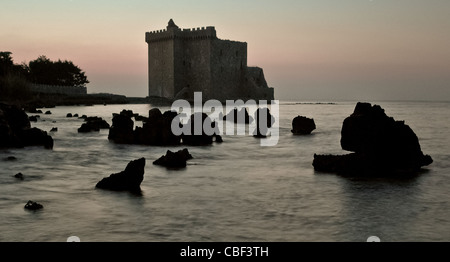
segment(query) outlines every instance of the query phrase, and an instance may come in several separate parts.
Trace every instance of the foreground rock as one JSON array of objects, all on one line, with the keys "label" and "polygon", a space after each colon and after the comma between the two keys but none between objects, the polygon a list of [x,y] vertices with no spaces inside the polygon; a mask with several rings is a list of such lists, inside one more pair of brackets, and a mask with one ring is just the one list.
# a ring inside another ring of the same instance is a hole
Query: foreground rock
[{"label": "foreground rock", "polygon": [[187,159],[188,160],[193,158],[191,154],[189,153],[188,149],[184,149],[176,152],[175,153],[169,150],[167,151],[166,155],[162,156],[158,159],[153,162],[154,165],[158,165],[163,166],[170,168],[181,168],[186,167],[187,163]]},{"label": "foreground rock", "polygon": [[341,131],[341,145],[342,149],[354,152],[350,154],[337,156],[333,155],[314,155],[313,165],[316,171],[331,172],[346,175],[359,175],[380,176],[396,174],[413,174],[420,170],[421,167],[429,165],[433,162],[432,158],[428,155],[424,155],[421,149],[418,138],[411,128],[402,121],[395,121],[392,117],[388,117],[380,106],[367,103],[357,103],[353,114],[345,119]]},{"label": "foreground rock", "polygon": [[16,107],[0,103],[0,148],[7,148],[12,147],[19,148],[29,146],[43,146],[48,149],[53,149],[53,138],[47,134],[48,133],[37,128],[31,128],[30,120],[26,113],[23,110]]},{"label": "foreground rock", "polygon": [[316,125],[315,124],[314,119],[309,118],[302,116],[298,116],[293,119],[292,124],[292,128],[291,132],[294,134],[302,135],[306,135],[311,134],[312,131],[316,129]]},{"label": "foreground rock", "polygon": [[44,206],[36,202],[29,200],[25,206],[23,207],[26,209],[35,211],[36,210],[42,209],[43,207]]},{"label": "foreground rock", "polygon": [[144,178],[145,158],[141,158],[130,162],[125,169],[125,170],[119,173],[113,174],[108,177],[104,178],[96,184],[97,189],[98,188],[111,190],[118,191],[125,191],[140,192],[140,185]]}]

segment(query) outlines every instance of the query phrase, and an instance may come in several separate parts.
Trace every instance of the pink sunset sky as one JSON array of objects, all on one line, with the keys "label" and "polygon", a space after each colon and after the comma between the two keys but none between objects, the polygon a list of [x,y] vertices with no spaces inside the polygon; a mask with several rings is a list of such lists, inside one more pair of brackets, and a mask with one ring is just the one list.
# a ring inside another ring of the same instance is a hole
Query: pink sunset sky
[{"label": "pink sunset sky", "polygon": [[248,65],[263,67],[268,85],[275,88],[275,99],[304,101],[309,100],[450,100],[450,0],[337,0],[221,1],[210,0],[184,1],[170,1],[132,0],[128,1],[100,0],[2,0],[0,4],[0,51],[10,51],[16,63],[27,63],[43,54],[53,60],[70,60],[84,70],[89,80],[88,93],[103,92],[143,97],[147,95],[147,46],[144,32],[164,29],[171,17],[180,28],[215,26],[219,38],[248,42]]}]

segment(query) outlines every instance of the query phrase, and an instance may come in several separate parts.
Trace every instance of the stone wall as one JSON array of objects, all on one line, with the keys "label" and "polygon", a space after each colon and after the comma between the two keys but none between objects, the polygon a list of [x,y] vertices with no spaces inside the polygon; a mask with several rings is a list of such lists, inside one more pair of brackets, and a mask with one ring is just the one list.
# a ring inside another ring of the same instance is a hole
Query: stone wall
[{"label": "stone wall", "polygon": [[29,86],[31,91],[35,93],[55,94],[74,95],[83,95],[87,94],[87,88],[83,86],[66,86],[46,85],[36,84],[32,84]]}]

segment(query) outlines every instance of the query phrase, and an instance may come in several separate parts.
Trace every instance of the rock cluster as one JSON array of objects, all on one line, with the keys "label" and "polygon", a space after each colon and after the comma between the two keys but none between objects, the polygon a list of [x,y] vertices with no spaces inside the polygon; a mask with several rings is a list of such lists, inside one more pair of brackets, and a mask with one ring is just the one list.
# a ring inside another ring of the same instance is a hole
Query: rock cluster
[{"label": "rock cluster", "polygon": [[[188,145],[205,145],[212,144],[215,138],[216,143],[222,140],[215,135],[211,135],[207,134],[203,131],[201,135],[194,135],[195,118],[193,114],[187,124],[187,125],[191,125],[191,135],[187,135],[183,134],[179,135],[175,135],[172,131],[172,122],[178,115],[178,113],[171,111],[165,111],[163,114],[158,108],[149,109],[149,116],[145,118],[141,118],[143,121],[143,126],[134,128],[134,122],[129,114],[123,111],[119,114],[113,114],[112,126],[109,130],[108,139],[116,143],[123,144],[138,144],[147,145],[168,146],[179,145],[182,143]],[[207,115],[203,113],[199,118],[200,119],[213,127],[215,125]],[[180,128],[184,126],[180,122]]]},{"label": "rock cluster", "polygon": [[409,174],[416,173],[421,167],[429,165],[433,162],[432,158],[428,155],[424,155],[421,149],[418,138],[411,128],[402,121],[395,121],[392,117],[388,117],[380,106],[367,103],[358,103],[352,115],[348,117],[344,120],[341,132],[341,145],[342,149],[354,152],[347,155],[314,155],[313,165],[316,171],[330,172],[342,174],[380,176],[394,174]]},{"label": "rock cluster", "polygon": [[43,146],[48,149],[52,149],[54,143],[52,137],[47,134],[47,132],[37,128],[31,128],[31,126],[29,118],[25,112],[17,107],[0,103],[0,148],[16,147],[17,148],[29,146]]}]

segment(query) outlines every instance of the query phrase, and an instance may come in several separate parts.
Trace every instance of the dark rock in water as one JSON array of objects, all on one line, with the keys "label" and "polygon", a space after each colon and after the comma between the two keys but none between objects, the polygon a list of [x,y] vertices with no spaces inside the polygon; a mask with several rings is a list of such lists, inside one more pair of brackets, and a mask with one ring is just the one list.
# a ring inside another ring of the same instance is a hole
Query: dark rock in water
[{"label": "dark rock in water", "polygon": [[16,178],[22,180],[24,180],[24,175],[21,173],[17,173],[17,174],[13,176]]},{"label": "dark rock in water", "polygon": [[254,119],[248,114],[247,108],[242,108],[239,110],[236,108],[235,108],[226,115],[223,118],[223,120],[229,121],[231,120],[235,123],[240,123],[247,124],[252,123]]},{"label": "dark rock in water", "polygon": [[[190,135],[184,134],[182,135],[183,144],[195,146],[210,145],[213,143],[213,138],[214,134],[209,134],[205,131],[204,127],[206,126],[211,128],[211,130],[216,129],[215,124],[209,117],[206,113],[195,113],[191,115],[186,127],[190,128]],[[197,133],[196,131],[197,128]]]},{"label": "dark rock in water", "polygon": [[135,140],[134,137],[133,126],[134,128],[134,123],[131,118],[131,117],[125,115],[119,114],[113,114],[112,125],[109,130],[109,132],[108,139],[116,143],[123,144],[133,144]]},{"label": "dark rock in water", "polygon": [[48,115],[52,114],[52,112],[50,111],[46,111],[45,114]]},{"label": "dark rock in water", "polygon": [[96,132],[100,131],[100,129],[106,129],[110,128],[110,126],[106,121],[99,117],[88,117],[85,119],[86,123],[83,123],[81,127],[78,130],[79,133]]},{"label": "dark rock in water", "polygon": [[173,134],[171,126],[173,120],[178,114],[173,111],[167,111],[162,114],[160,110],[156,108],[149,110],[149,117],[144,123],[142,128],[136,128],[135,132],[136,144],[154,145],[158,145],[162,146],[169,145],[176,145],[180,144],[181,137]]},{"label": "dark rock in water", "polygon": [[4,104],[0,104],[0,148],[16,147],[35,146],[42,145],[49,149],[53,148],[53,139],[45,132],[37,128],[31,128],[30,120],[25,111],[17,107]]},{"label": "dark rock in water", "polygon": [[188,149],[184,149],[176,152],[175,153],[169,150],[167,152],[165,156],[162,156],[158,159],[153,162],[154,165],[159,165],[164,166],[170,168],[181,168],[186,167],[186,161],[193,158],[191,154],[189,153]]},{"label": "dark rock in water", "polygon": [[163,146],[168,145],[176,145],[180,144],[181,138],[180,136],[175,136],[172,131],[171,127],[172,121],[178,114],[176,112],[166,111],[163,115],[158,108],[154,108],[149,111],[149,117],[145,119],[144,123],[142,127],[137,127],[133,131],[134,124],[132,117],[136,117],[136,115],[126,111],[120,114],[113,114],[113,124],[109,131],[108,139],[116,143],[134,144],[155,145]]},{"label": "dark rock in water", "polygon": [[77,117],[78,119],[79,115],[78,114],[74,114],[73,117]]},{"label": "dark rock in water", "polygon": [[267,137],[268,131],[268,129],[272,127],[272,126],[275,122],[275,118],[270,114],[270,110],[267,108],[258,108],[255,113],[256,128],[253,134],[254,137],[261,138]]},{"label": "dark rock in water", "polygon": [[82,116],[78,118],[80,119],[87,119],[88,118],[87,115],[82,115]]},{"label": "dark rock in water", "polygon": [[38,121],[38,117],[36,116],[30,116],[29,119],[30,122],[37,122]]},{"label": "dark rock in water", "polygon": [[51,132],[57,132],[58,130],[58,128],[57,127],[53,127],[50,131]]},{"label": "dark rock in water", "polygon": [[292,128],[291,132],[294,134],[298,134],[303,135],[311,134],[312,131],[316,129],[316,125],[315,124],[314,119],[309,118],[302,116],[298,116],[294,118],[292,122]]},{"label": "dark rock in water", "polygon": [[124,171],[109,176],[104,178],[96,184],[97,189],[98,188],[119,191],[125,191],[140,192],[140,185],[143,180],[144,176],[145,168],[145,158],[141,158],[130,162],[128,164]]},{"label": "dark rock in water", "polygon": [[40,204],[36,202],[29,200],[25,206],[24,208],[26,209],[33,210],[38,210],[43,208],[43,205]]},{"label": "dark rock in water", "polygon": [[47,149],[52,149],[54,144],[52,137],[48,135],[48,133],[40,129],[36,128],[31,128],[27,129],[24,129],[20,131],[19,132],[19,137],[21,138],[21,142],[26,146],[38,146],[42,145]]},{"label": "dark rock in water", "polygon": [[16,161],[17,159],[17,158],[13,156],[9,156],[3,159],[6,161]]},{"label": "dark rock in water", "polygon": [[70,113],[69,113],[65,116],[68,118],[72,118],[74,116]]},{"label": "dark rock in water", "polygon": [[388,117],[380,106],[367,103],[357,103],[353,114],[345,119],[341,131],[341,147],[345,150],[355,152],[351,154],[342,156],[324,155],[315,155],[313,165],[316,171],[330,172],[342,174],[361,175],[379,176],[395,174],[409,174],[418,172],[421,167],[429,165],[433,162],[432,158],[428,155],[424,155],[421,149],[418,138],[409,126],[404,124],[404,121],[395,121],[392,117]]}]

